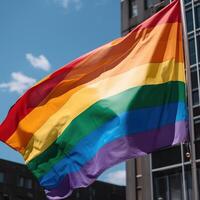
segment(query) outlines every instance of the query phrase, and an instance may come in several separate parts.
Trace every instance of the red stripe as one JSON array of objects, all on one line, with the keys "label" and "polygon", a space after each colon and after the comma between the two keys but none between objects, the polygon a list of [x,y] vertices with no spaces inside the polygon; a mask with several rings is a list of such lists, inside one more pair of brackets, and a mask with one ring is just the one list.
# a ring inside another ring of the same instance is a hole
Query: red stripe
[{"label": "red stripe", "polygon": [[36,107],[42,102],[59,82],[62,81],[71,70],[76,67],[76,65],[86,58],[89,54],[86,55],[81,57],[68,64],[62,68],[50,75],[47,79],[35,86],[28,90],[10,109],[6,118],[2,123],[0,126],[0,139],[4,142],[11,136],[16,129],[20,121]]}]

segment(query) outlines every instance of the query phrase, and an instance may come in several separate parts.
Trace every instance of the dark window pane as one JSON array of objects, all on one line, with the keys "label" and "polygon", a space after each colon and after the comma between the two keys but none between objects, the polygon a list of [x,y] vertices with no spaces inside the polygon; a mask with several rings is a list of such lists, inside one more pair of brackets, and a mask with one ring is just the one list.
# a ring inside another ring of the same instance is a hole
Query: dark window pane
[{"label": "dark window pane", "polygon": [[147,0],[144,0],[144,9],[147,10],[148,8]]},{"label": "dark window pane", "polygon": [[130,18],[137,17],[138,15],[138,7],[135,0],[131,0],[129,4],[130,10],[129,9],[130,14]]},{"label": "dark window pane", "polygon": [[200,28],[200,6],[196,6],[198,7],[195,7],[195,16],[196,24],[196,28]]},{"label": "dark window pane", "polygon": [[33,185],[32,179],[23,177],[24,176],[20,176],[19,178],[18,176],[17,183],[18,188],[19,187],[23,187],[28,189],[32,189],[32,185]]},{"label": "dark window pane", "polygon": [[3,183],[4,181],[4,173],[2,172],[0,172],[0,183]]},{"label": "dark window pane", "polygon": [[175,174],[169,175],[169,182],[170,200],[172,200],[183,199],[183,195],[181,194],[183,194],[182,187],[182,178],[181,173],[177,173]]},{"label": "dark window pane", "polygon": [[154,199],[157,200],[174,200],[183,199],[182,181],[182,177],[181,168],[177,168],[173,169],[167,170],[153,173]]},{"label": "dark window pane", "polygon": [[198,90],[194,91],[192,93],[193,102],[193,105],[198,105],[199,103],[199,95]]},{"label": "dark window pane", "polygon": [[190,10],[186,12],[186,16],[187,26],[187,31],[189,32],[193,30],[193,21],[192,10]]},{"label": "dark window pane", "polygon": [[199,116],[200,114],[200,105],[199,107],[195,107],[193,110],[193,115],[195,116]]},{"label": "dark window pane", "polygon": [[196,151],[196,158],[199,159],[200,159],[200,141],[196,141],[195,143]]},{"label": "dark window pane", "polygon": [[200,59],[200,36],[197,36],[197,43],[198,55],[199,61]]},{"label": "dark window pane", "polygon": [[198,184],[199,192],[200,190],[200,165],[198,164],[197,168],[197,172]]},{"label": "dark window pane", "polygon": [[17,186],[22,187],[24,187],[25,181],[24,177],[18,177],[17,184]]},{"label": "dark window pane", "polygon": [[76,198],[79,199],[80,198],[80,194],[78,190],[76,193]]},{"label": "dark window pane", "polygon": [[199,140],[200,140],[200,119],[197,120],[196,121],[195,119],[194,124],[195,138]]},{"label": "dark window pane", "polygon": [[145,0],[144,3],[144,9],[147,9],[153,7],[154,3],[154,1],[152,0]]},{"label": "dark window pane", "polygon": [[185,170],[185,178],[186,186],[187,200],[192,200],[192,179],[191,170],[191,166],[187,166]]},{"label": "dark window pane", "polygon": [[168,199],[168,186],[167,181],[168,183],[168,177],[166,176],[162,176],[164,177],[158,177],[154,178],[154,198],[157,200],[163,200]]},{"label": "dark window pane", "polygon": [[189,47],[190,61],[190,65],[191,65],[195,64],[196,60],[196,56],[195,49],[194,39],[190,39],[189,42]]},{"label": "dark window pane", "polygon": [[192,89],[198,88],[198,80],[196,68],[197,67],[191,69],[191,77],[192,85]]},{"label": "dark window pane", "polygon": [[[153,169],[162,167],[174,164],[180,163],[181,161],[181,153],[180,146],[174,146],[176,147],[172,147],[167,149],[162,150],[152,153],[152,167]],[[172,156],[169,156],[170,155]]]},{"label": "dark window pane", "polygon": [[187,3],[191,2],[191,0],[184,0],[185,3]]},{"label": "dark window pane", "polygon": [[25,178],[25,188],[30,189],[32,188],[32,180],[27,178],[26,180]]}]

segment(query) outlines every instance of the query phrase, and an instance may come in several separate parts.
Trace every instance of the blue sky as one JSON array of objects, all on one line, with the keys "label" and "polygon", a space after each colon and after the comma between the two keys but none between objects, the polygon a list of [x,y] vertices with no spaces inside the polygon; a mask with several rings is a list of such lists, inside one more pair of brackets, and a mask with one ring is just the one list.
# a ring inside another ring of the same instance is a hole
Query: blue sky
[{"label": "blue sky", "polygon": [[[0,122],[4,119],[9,109],[25,90],[43,77],[57,69],[61,66],[87,52],[120,36],[120,1],[114,0],[19,0],[1,0],[0,5],[0,81]],[[105,172],[100,178],[102,180],[122,184],[124,183],[124,163]],[[18,162],[23,162],[22,156],[0,143],[0,158],[6,159]]]}]

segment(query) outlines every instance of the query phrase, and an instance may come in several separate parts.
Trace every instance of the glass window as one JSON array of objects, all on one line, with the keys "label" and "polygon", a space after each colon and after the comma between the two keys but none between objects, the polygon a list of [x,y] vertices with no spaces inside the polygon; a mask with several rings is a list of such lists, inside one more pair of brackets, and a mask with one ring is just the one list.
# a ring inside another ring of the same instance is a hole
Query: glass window
[{"label": "glass window", "polygon": [[25,180],[25,186],[24,184],[25,188],[30,189],[32,188],[32,180],[27,178]]},{"label": "glass window", "polygon": [[196,116],[200,116],[200,106],[193,108],[193,115]]},{"label": "glass window", "polygon": [[197,169],[197,173],[198,185],[199,191],[200,189],[200,165],[198,163]]},{"label": "glass window", "polygon": [[147,10],[149,8],[153,7],[154,3],[154,0],[145,0],[144,3],[144,9]]},{"label": "glass window", "polygon": [[198,88],[198,82],[197,71],[196,67],[192,67],[194,68],[191,68],[191,75],[192,89]]},{"label": "glass window", "polygon": [[94,189],[91,187],[89,189],[89,194],[91,198],[91,199],[95,199],[95,194],[96,194]]},{"label": "glass window", "polygon": [[[169,148],[152,153],[152,167],[153,169],[158,168],[159,168],[171,165],[176,164],[181,162],[181,151],[180,146],[176,146]],[[168,156],[171,155],[173,156]]]},{"label": "glass window", "polygon": [[79,199],[80,198],[80,194],[78,190],[76,193],[76,199]]},{"label": "glass window", "polygon": [[177,168],[175,169],[174,169],[162,171],[157,172],[153,174],[154,193],[154,199],[157,200],[176,200],[183,199],[182,179],[182,177],[181,169]]},{"label": "glass window", "polygon": [[186,12],[186,16],[187,26],[187,31],[190,32],[193,30],[193,19],[192,10],[190,10]]},{"label": "glass window", "polygon": [[96,193],[95,188],[94,190],[93,188],[92,193],[92,194],[95,199]]},{"label": "glass window", "polygon": [[196,90],[192,92],[193,105],[198,105],[199,103],[199,95],[198,90]]},{"label": "glass window", "polygon": [[170,200],[176,200],[183,199],[182,182],[182,178],[181,173],[177,173],[175,174],[169,175],[169,184],[170,196]]},{"label": "glass window", "polygon": [[197,168],[197,172],[198,184],[199,192],[200,190],[200,165],[198,164]]},{"label": "glass window", "polygon": [[4,173],[2,172],[0,172],[0,183],[3,183],[4,181]]},{"label": "glass window", "polygon": [[198,119],[194,121],[194,125],[195,137],[197,140],[200,140],[200,119]]},{"label": "glass window", "polygon": [[22,187],[24,187],[24,181],[25,183],[24,177],[18,177],[17,186]]},{"label": "glass window", "polygon": [[154,180],[154,198],[157,200],[163,200],[167,199],[165,200],[169,199],[168,188],[168,177],[166,176],[162,176],[164,177],[156,177]]},{"label": "glass window", "polygon": [[196,28],[200,28],[200,6],[196,6],[198,7],[195,7],[195,16],[196,24]]},{"label": "glass window", "polygon": [[186,167],[189,168],[185,170],[185,178],[186,186],[187,200],[192,200],[192,179],[191,172],[191,168]]},{"label": "glass window", "polygon": [[198,36],[197,37],[197,44],[198,54],[198,58],[200,62],[200,35]]},{"label": "glass window", "polygon": [[32,179],[28,178],[26,178],[21,176],[19,177],[18,178],[17,186],[19,187],[23,187],[29,189],[33,188],[32,187],[32,183],[33,185]]},{"label": "glass window", "polygon": [[138,7],[135,0],[132,0],[130,3],[130,18],[132,18],[138,16]]},{"label": "glass window", "polygon": [[189,47],[190,61],[190,65],[192,65],[196,63],[196,56],[195,47],[194,38],[193,38],[189,40]]},{"label": "glass window", "polygon": [[191,0],[184,0],[185,4],[191,2]]},{"label": "glass window", "polygon": [[196,141],[195,143],[196,157],[198,159],[200,159],[200,141]]}]

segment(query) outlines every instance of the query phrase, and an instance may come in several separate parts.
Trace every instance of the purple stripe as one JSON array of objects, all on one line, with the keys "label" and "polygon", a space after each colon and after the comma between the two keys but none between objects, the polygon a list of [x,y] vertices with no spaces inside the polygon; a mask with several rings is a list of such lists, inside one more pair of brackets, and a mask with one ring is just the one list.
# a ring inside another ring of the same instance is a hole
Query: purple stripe
[{"label": "purple stripe", "polygon": [[85,187],[92,183],[105,169],[123,161],[127,159],[134,158],[145,155],[154,151],[161,148],[177,144],[183,142],[187,140],[188,131],[187,126],[187,122],[183,121],[179,122],[174,123],[176,124],[166,126],[162,128],[153,131],[147,132],[132,136],[126,136],[110,143],[106,145],[97,153],[95,157],[82,167],[80,171],[66,175],[57,188],[49,191],[46,190],[47,197],[50,199],[62,199],[61,197],[65,198],[70,195],[73,189],[81,187]]}]

